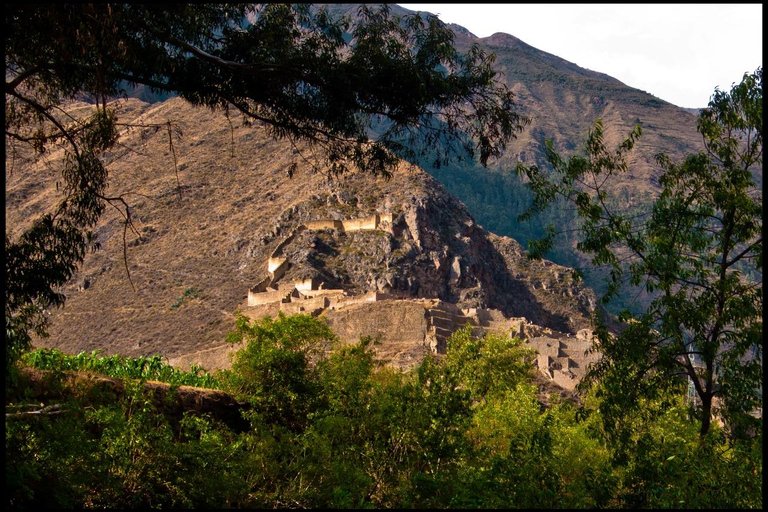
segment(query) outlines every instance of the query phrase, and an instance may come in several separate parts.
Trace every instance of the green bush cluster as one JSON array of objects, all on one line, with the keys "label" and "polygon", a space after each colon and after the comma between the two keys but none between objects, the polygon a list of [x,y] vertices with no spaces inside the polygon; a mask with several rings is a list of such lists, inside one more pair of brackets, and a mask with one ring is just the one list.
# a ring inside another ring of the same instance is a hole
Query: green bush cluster
[{"label": "green bush cluster", "polygon": [[[581,406],[556,402],[544,410],[537,400],[530,350],[516,338],[492,334],[476,340],[468,327],[452,335],[443,358],[427,358],[410,373],[380,365],[374,357],[375,340],[363,337],[358,344],[342,346],[325,323],[308,315],[282,316],[252,322],[241,316],[229,341],[246,343],[234,356],[231,370],[216,372],[214,385],[247,402],[248,429],[236,433],[209,416],[186,414],[179,428],[172,428],[139,384],[127,384],[126,399],[98,406],[72,399],[61,414],[6,415],[6,508],[47,507],[285,508],[292,507],[355,508],[437,508],[762,507],[762,437],[734,441],[716,433],[701,440],[682,397],[669,396],[661,413],[634,416],[626,438],[636,450],[618,450],[603,428],[598,395],[587,394]],[[54,353],[39,352],[29,359],[48,357],[48,368],[73,369],[70,359]]]},{"label": "green bush cluster", "polygon": [[186,300],[191,300],[197,297],[202,290],[198,288],[194,287],[190,287],[185,290],[182,296],[178,297],[170,307],[171,310],[177,309]]}]

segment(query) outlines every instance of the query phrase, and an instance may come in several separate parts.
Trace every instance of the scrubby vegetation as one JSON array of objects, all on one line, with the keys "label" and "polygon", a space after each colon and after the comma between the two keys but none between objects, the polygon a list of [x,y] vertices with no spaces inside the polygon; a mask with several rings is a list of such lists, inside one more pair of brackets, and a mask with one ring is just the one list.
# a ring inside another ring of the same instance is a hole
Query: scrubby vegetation
[{"label": "scrubby vegetation", "polygon": [[[240,317],[230,339],[247,342],[234,356],[232,369],[211,375],[194,368],[192,373],[251,406],[242,409],[249,427],[235,431],[214,417],[188,411],[178,425],[172,423],[141,384],[141,380],[175,378],[178,372],[159,371],[158,359],[99,358],[97,354],[67,357],[52,351],[36,351],[24,358],[22,364],[52,370],[48,390],[71,369],[110,372],[109,368],[132,367],[134,373],[111,373],[125,377],[125,393],[120,400],[107,400],[74,391],[64,400],[41,402],[23,377],[18,377],[6,397],[6,508],[79,507],[89,508],[180,507],[486,508],[677,507],[762,507],[762,433],[735,439],[717,425],[704,439],[682,391],[671,391],[653,402],[643,403],[619,437],[604,428],[598,394],[587,393],[581,406],[559,402],[544,410],[535,398],[530,351],[518,339],[492,334],[473,340],[468,329],[455,332],[442,359],[429,358],[408,374],[377,364],[370,337],[352,346],[337,346],[333,332],[317,318],[301,315],[254,322]],[[11,412],[35,401],[37,413]],[[333,350],[320,350],[330,342]]]}]

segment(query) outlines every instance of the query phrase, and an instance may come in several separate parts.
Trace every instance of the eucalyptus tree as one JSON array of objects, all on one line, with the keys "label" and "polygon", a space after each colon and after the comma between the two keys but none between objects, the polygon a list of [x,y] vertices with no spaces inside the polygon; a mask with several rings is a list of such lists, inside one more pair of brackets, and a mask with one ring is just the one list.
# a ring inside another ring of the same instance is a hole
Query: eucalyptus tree
[{"label": "eucalyptus tree", "polygon": [[[546,150],[551,169],[518,165],[517,172],[526,178],[536,197],[526,216],[546,208],[559,196],[574,205],[581,221],[581,239],[576,248],[592,256],[592,264],[609,267],[609,286],[603,300],[608,302],[626,282],[653,295],[649,307],[637,316],[625,310],[619,317],[625,324],[615,337],[601,326],[595,348],[602,353],[601,361],[590,370],[588,382],[599,381],[604,402],[601,408],[608,430],[618,435],[627,424],[622,418],[637,405],[639,397],[654,398],[663,388],[678,387],[687,380],[700,405],[701,435],[706,435],[716,414],[739,432],[759,423],[751,414],[762,405],[762,192],[758,182],[762,180],[762,67],[725,92],[716,89],[707,108],[700,113],[697,124],[705,149],[676,163],[664,154],[658,155],[660,193],[646,213],[629,214],[607,195],[605,184],[628,168],[626,157],[642,132],[638,125],[615,151],[605,148],[602,124],[598,119],[586,142],[586,155],[562,159],[549,143]],[[550,245],[555,232],[552,227],[548,236],[533,244],[532,257],[540,256]]]},{"label": "eucalyptus tree", "polygon": [[[393,16],[388,6],[358,8],[356,16],[334,19],[324,10],[302,5],[274,4],[30,4],[5,5],[6,69],[6,144],[8,159],[24,146],[41,155],[60,146],[68,155],[60,168],[63,196],[54,211],[45,213],[20,235],[6,236],[6,351],[9,361],[30,344],[30,331],[45,335],[45,308],[63,304],[65,297],[56,290],[72,276],[89,248],[96,245],[89,233],[108,204],[121,210],[129,227],[131,210],[123,198],[108,196],[109,173],[100,156],[117,143],[119,122],[109,100],[121,94],[126,86],[144,86],[157,93],[176,94],[196,105],[242,113],[246,122],[261,125],[275,138],[305,143],[320,155],[318,169],[335,176],[354,168],[387,176],[400,157],[437,151],[437,160],[478,157],[482,164],[499,155],[528,121],[516,113],[513,93],[496,78],[492,65],[494,56],[474,45],[465,55],[455,50],[452,31],[433,16]],[[62,108],[65,101],[82,98],[95,104],[93,116],[82,120],[69,119]]]}]

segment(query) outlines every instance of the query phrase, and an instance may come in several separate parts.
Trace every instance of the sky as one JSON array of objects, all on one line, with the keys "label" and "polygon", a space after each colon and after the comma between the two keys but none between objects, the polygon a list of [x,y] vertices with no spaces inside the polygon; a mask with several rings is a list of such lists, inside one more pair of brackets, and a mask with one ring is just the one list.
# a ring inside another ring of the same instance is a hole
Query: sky
[{"label": "sky", "polygon": [[538,49],[555,55],[585,68],[607,74],[631,87],[644,91],[680,107],[689,108],[706,107],[716,87],[726,92],[746,74],[762,66],[762,4],[465,4],[398,4],[406,9],[436,13],[443,22],[461,25],[478,37],[487,37],[497,32],[507,33]]}]

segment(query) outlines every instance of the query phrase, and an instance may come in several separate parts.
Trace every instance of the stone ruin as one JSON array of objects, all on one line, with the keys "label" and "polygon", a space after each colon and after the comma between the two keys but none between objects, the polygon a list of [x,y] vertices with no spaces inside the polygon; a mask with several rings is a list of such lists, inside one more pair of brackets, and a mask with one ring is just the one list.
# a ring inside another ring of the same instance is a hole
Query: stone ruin
[{"label": "stone ruin", "polygon": [[550,333],[525,339],[526,343],[537,351],[537,357],[535,364],[541,372],[563,388],[573,391],[585,375],[590,363],[597,362],[600,355],[590,352],[594,335],[590,329],[581,329],[575,336]]},{"label": "stone ruin", "polygon": [[248,291],[248,306],[255,306],[279,303],[280,310],[288,314],[315,311],[319,309],[334,308],[357,303],[380,300],[386,296],[379,292],[372,292],[362,295],[352,296],[342,289],[324,289],[323,284],[312,278],[296,281],[288,289],[280,287],[278,283],[290,265],[283,253],[284,248],[294,240],[296,236],[306,230],[318,230],[331,229],[344,232],[381,229],[385,225],[390,226],[392,222],[392,214],[375,214],[369,217],[347,220],[321,220],[309,221],[295,229],[271,254],[267,263],[268,276]]},{"label": "stone ruin", "polygon": [[[582,329],[574,336],[529,323],[524,317],[507,318],[498,310],[475,308],[465,308],[437,299],[398,299],[388,294],[376,291],[352,296],[343,289],[325,289],[323,283],[311,278],[295,281],[289,284],[280,282],[290,264],[282,251],[302,231],[330,229],[345,232],[391,228],[392,214],[376,214],[369,217],[349,220],[319,220],[309,221],[295,229],[272,253],[267,262],[268,276],[248,290],[246,314],[255,317],[277,313],[323,315],[344,341],[354,344],[361,335],[380,335],[382,345],[389,346],[387,359],[403,369],[416,364],[426,352],[445,354],[447,341],[455,331],[469,325],[477,337],[486,332],[497,332],[519,337],[538,353],[534,362],[542,374],[559,386],[570,391],[574,390],[585,374],[589,364],[600,357],[587,351],[592,347],[593,335],[589,329]],[[405,310],[414,311],[406,315]]]},{"label": "stone ruin", "polygon": [[472,328],[474,336],[481,336],[486,332],[495,332],[516,336],[537,352],[536,358],[533,362],[542,374],[562,388],[573,391],[585,375],[589,365],[599,359],[599,355],[590,352],[593,342],[593,332],[589,329],[581,329],[575,336],[559,332],[530,323],[523,317],[507,318],[498,310],[475,308],[460,308],[456,305],[438,300],[433,300],[427,311],[428,325],[433,326],[433,337],[428,337],[432,351],[438,353],[445,353],[448,338],[457,330],[468,325]]}]

